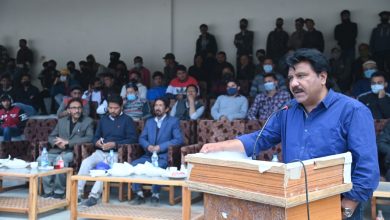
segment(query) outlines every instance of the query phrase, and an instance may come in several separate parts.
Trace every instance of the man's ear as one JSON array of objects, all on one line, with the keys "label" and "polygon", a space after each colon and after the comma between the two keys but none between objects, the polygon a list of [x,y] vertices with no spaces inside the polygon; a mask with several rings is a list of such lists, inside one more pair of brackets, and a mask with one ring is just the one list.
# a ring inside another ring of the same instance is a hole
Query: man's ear
[{"label": "man's ear", "polygon": [[324,71],[322,71],[319,75],[319,76],[321,80],[322,85],[326,85],[326,82],[328,77],[328,73]]}]

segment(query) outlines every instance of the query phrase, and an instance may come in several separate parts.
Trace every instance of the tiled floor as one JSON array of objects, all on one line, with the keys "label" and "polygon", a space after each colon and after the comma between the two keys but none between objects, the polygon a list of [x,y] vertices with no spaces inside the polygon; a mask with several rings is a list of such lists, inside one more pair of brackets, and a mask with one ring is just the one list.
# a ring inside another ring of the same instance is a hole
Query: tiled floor
[{"label": "tiled floor", "polygon": [[[38,217],[43,220],[54,220],[52,219],[58,220],[69,219],[70,215],[70,211],[63,209],[58,209],[56,210],[41,214]],[[23,214],[4,213],[0,212],[0,220],[10,220],[23,219],[27,219],[27,215]],[[16,196],[21,196],[19,197],[27,196],[27,189],[18,189],[10,191],[1,193],[0,196],[6,196],[4,195],[11,196],[9,195]],[[390,219],[390,200],[388,200],[388,205],[377,205],[377,209],[382,209],[385,219]],[[167,192],[161,192],[161,199],[160,206],[169,208],[171,207],[168,203]],[[369,220],[371,215],[371,210],[370,203],[364,203],[364,209],[365,219]],[[112,195],[110,201],[112,203],[117,204],[121,203],[117,199],[117,193],[114,187],[112,191],[111,189]],[[203,206],[202,202],[198,202],[192,205],[192,209],[197,210],[202,210]],[[15,182],[10,183],[9,181],[5,181],[4,185],[15,184]],[[181,207],[181,204],[178,204],[174,207]],[[148,203],[143,206],[150,206]]]}]

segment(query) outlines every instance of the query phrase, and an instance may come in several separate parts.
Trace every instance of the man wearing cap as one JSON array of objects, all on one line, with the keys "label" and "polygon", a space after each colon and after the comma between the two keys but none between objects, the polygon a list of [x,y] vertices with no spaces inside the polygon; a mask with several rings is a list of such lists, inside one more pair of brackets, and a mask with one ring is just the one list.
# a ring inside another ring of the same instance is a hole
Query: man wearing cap
[{"label": "man wearing cap", "polygon": [[188,74],[187,71],[186,67],[183,65],[178,65],[176,69],[177,69],[176,77],[177,75],[177,77],[172,80],[171,81],[168,87],[166,92],[168,97],[173,99],[178,95],[185,95],[187,86],[192,84],[198,86],[198,83],[196,79]]},{"label": "man wearing cap", "polygon": [[16,106],[12,106],[12,97],[7,94],[3,94],[0,98],[1,105],[0,112],[0,135],[2,135],[4,141],[11,141],[12,136],[13,137],[20,136],[27,120],[28,118],[27,114],[25,114],[23,110]]},{"label": "man wearing cap", "polygon": [[370,40],[370,47],[372,54],[373,52],[374,59],[377,63],[379,69],[384,71],[389,72],[390,68],[390,27],[389,20],[390,12],[388,11],[383,11],[379,13],[381,23],[377,25],[377,27],[373,29]]},{"label": "man wearing cap", "polygon": [[[71,99],[76,98],[81,98],[82,94],[82,89],[80,86],[76,85],[77,86],[73,86],[70,91],[70,97],[64,97],[59,108],[58,107],[57,114],[58,118],[60,118],[65,117],[69,115],[69,113],[66,109],[66,107]],[[83,114],[84,116],[88,116],[90,112],[90,107],[87,99],[82,99],[83,109]]]},{"label": "man wearing cap", "polygon": [[178,62],[176,62],[174,54],[170,53],[168,53],[163,57],[166,67],[165,65],[164,70],[165,82],[169,82],[175,77],[177,70]]}]

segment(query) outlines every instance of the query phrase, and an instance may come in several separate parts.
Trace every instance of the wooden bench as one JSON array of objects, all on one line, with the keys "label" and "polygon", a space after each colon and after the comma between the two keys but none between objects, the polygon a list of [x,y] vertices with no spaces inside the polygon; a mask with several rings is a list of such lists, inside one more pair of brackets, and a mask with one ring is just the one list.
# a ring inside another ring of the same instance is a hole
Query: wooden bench
[{"label": "wooden bench", "polygon": [[373,196],[371,200],[371,216],[372,220],[375,220],[376,218],[376,212],[377,214],[376,206],[377,204],[381,204],[390,205],[390,202],[388,201],[377,199],[377,197],[382,198],[390,198],[390,182],[380,182],[375,192],[374,190]]}]

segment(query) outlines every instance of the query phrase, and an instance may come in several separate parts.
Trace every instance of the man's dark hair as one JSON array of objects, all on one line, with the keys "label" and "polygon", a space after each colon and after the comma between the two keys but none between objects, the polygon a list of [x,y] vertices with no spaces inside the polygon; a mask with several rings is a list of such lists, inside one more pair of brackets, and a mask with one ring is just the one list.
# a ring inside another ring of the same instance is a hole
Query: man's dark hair
[{"label": "man's dark hair", "polygon": [[104,77],[102,78],[107,77],[108,77],[112,79],[114,78],[114,75],[111,73],[105,73],[101,75]]},{"label": "man's dark hair", "polygon": [[219,55],[224,55],[226,58],[226,53],[224,51],[220,51],[216,54]]},{"label": "man's dark hair", "polygon": [[178,70],[182,71],[187,72],[187,68],[183,65],[178,65],[176,68],[176,72],[180,71]]},{"label": "man's dark hair", "polygon": [[294,21],[296,22],[300,22],[298,23],[304,24],[305,20],[301,17],[299,18],[298,18]]},{"label": "man's dark hair", "polygon": [[348,10],[345,10],[341,11],[340,15],[344,15],[345,14],[350,15],[350,11]]},{"label": "man's dark hair", "polygon": [[199,91],[199,90],[197,86],[195,84],[191,84],[186,87],[186,91],[189,90],[187,89],[191,87],[195,88],[197,95]]},{"label": "man's dark hair", "polygon": [[154,103],[154,105],[155,105],[157,101],[162,101],[164,104],[165,108],[169,108],[170,106],[170,102],[167,98],[161,97],[159,98],[157,98]]},{"label": "man's dark hair", "polygon": [[[75,62],[73,61],[68,61],[66,65],[67,65],[67,66],[72,64],[73,65],[75,66]],[[80,62],[81,62],[81,61],[80,60]]]},{"label": "man's dark hair", "polygon": [[246,23],[244,24],[248,25],[248,20],[244,18],[243,17],[240,21],[240,23]]},{"label": "man's dark hair", "polygon": [[274,62],[273,58],[269,56],[265,56],[264,58],[264,62],[266,60],[271,60],[274,64]]},{"label": "man's dark hair", "polygon": [[314,24],[315,24],[314,20],[310,18],[306,18],[305,21],[305,23],[310,21],[311,22]]},{"label": "man's dark hair", "polygon": [[201,24],[199,28],[201,29],[202,28],[207,28],[208,30],[208,26],[205,24]]},{"label": "man's dark hair", "polygon": [[140,80],[141,78],[141,73],[138,71],[133,71],[128,75],[131,76],[132,74],[136,74]]},{"label": "man's dark hair", "polygon": [[301,62],[307,62],[311,65],[312,69],[317,73],[318,76],[321,72],[326,72],[327,74],[327,80],[326,85],[328,89],[332,87],[330,77],[329,70],[330,72],[330,67],[326,58],[321,52],[315,49],[311,49],[304,48],[296,50],[293,54],[292,54],[286,58],[286,64],[287,64],[289,68],[291,68],[295,69],[295,65]]},{"label": "man's dark hair", "polygon": [[49,65],[50,63],[53,64],[55,66],[57,66],[57,62],[56,61],[52,59],[53,60],[49,60],[48,63]]},{"label": "man's dark hair", "polygon": [[94,85],[96,81],[97,82],[101,80],[97,77],[94,78],[89,81],[89,85]]},{"label": "man's dark hair", "polygon": [[80,85],[75,85],[70,88],[70,92],[73,92],[74,90],[78,90],[82,92],[83,89],[82,88]]},{"label": "man's dark hair", "polygon": [[226,82],[226,85],[231,82],[235,83],[237,86],[241,86],[240,85],[239,81],[233,78],[230,78],[224,82]]},{"label": "man's dark hair", "polygon": [[87,62],[83,60],[79,62],[79,66],[83,66],[87,65]]},{"label": "man's dark hair", "polygon": [[108,97],[107,101],[108,105],[110,103],[114,103],[120,105],[118,106],[122,106],[123,105],[123,101],[122,97],[116,94],[114,95],[110,95],[112,96]]},{"label": "man's dark hair", "polygon": [[134,61],[141,60],[139,61],[143,62],[143,58],[140,56],[135,56],[137,57],[134,57],[133,61],[136,62]]},{"label": "man's dark hair", "polygon": [[163,78],[164,78],[164,74],[160,71],[155,71],[153,74],[152,78],[154,79],[154,78],[159,76]]},{"label": "man's dark hair", "polygon": [[31,75],[27,73],[23,73],[20,77],[20,81],[23,77],[29,77],[27,78],[31,79]]},{"label": "man's dark hair", "polygon": [[116,58],[120,58],[121,54],[118,52],[112,51],[114,52],[110,52],[110,56],[114,56]]},{"label": "man's dark hair", "polygon": [[275,74],[273,73],[268,73],[264,75],[264,79],[267,77],[272,77],[274,80],[278,80]]},{"label": "man's dark hair", "polygon": [[27,44],[27,40],[25,39],[20,39],[19,42],[23,42],[23,43]]},{"label": "man's dark hair", "polygon": [[73,98],[71,99],[70,99],[66,107],[67,110],[70,106],[71,104],[71,103],[75,102],[79,102],[82,107],[83,107],[83,103],[81,98]]},{"label": "man's dark hair", "polygon": [[136,83],[132,82],[126,84],[126,89],[131,88],[132,88],[136,91],[138,91],[138,87]]},{"label": "man's dark hair", "polygon": [[382,77],[386,80],[384,81],[387,81],[387,77],[385,73],[381,71],[376,71],[376,72],[372,74],[371,79],[375,77]]}]

